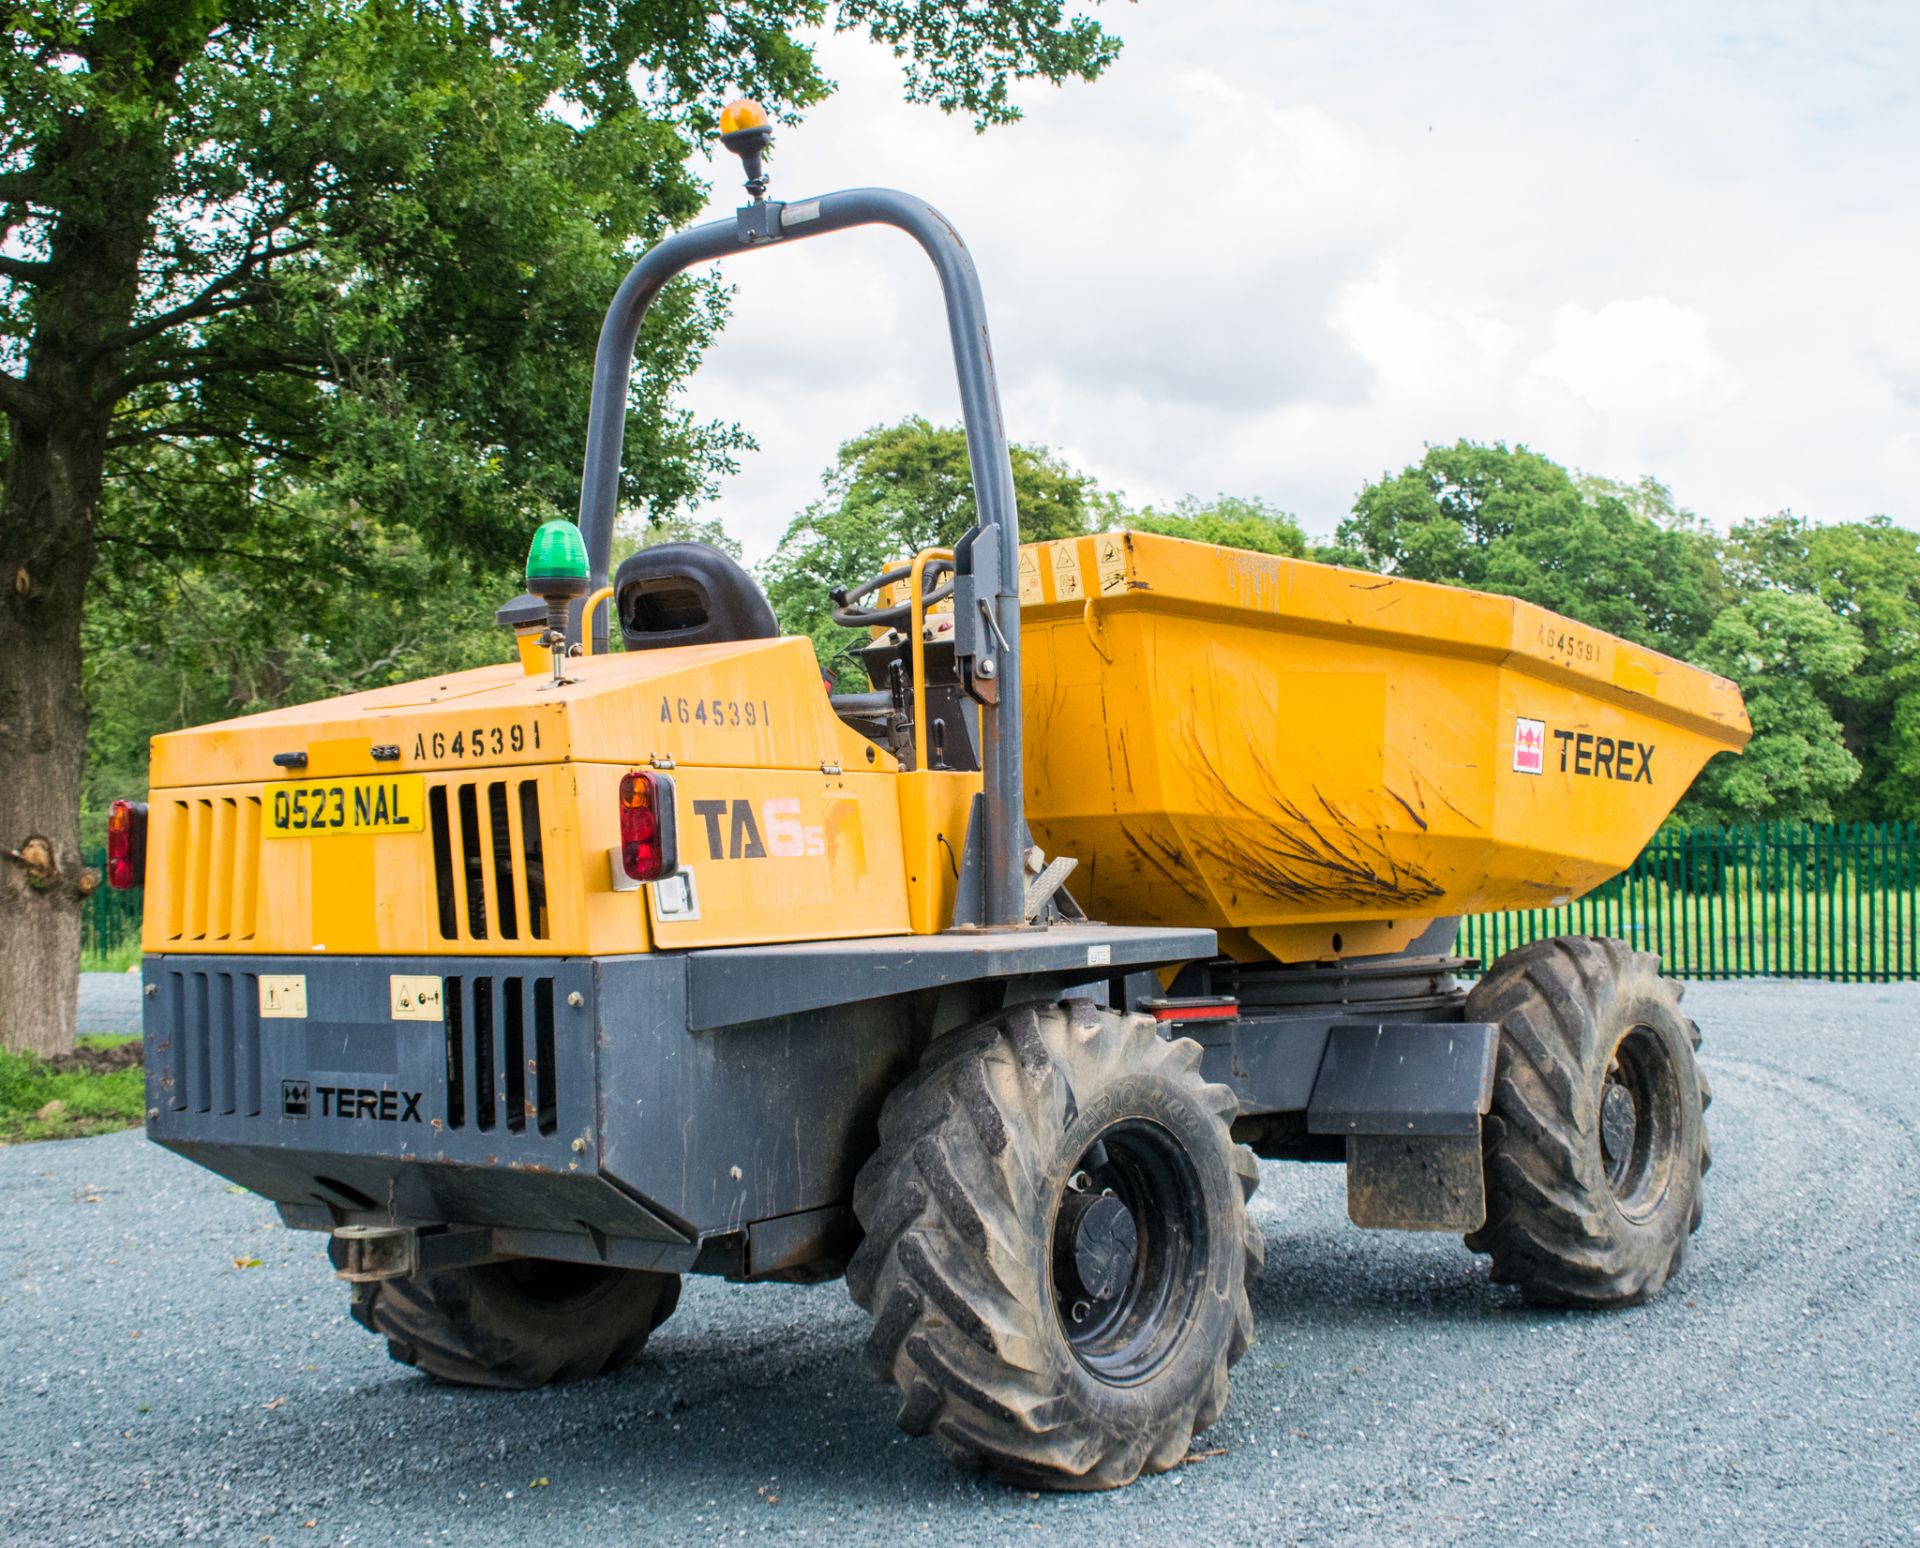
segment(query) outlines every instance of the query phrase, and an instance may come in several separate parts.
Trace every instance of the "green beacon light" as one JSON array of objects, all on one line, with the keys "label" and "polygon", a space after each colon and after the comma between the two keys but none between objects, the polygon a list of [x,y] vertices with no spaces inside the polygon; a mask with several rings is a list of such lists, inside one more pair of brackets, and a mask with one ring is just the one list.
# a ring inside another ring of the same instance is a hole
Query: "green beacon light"
[{"label": "green beacon light", "polygon": [[527,560],[526,581],[528,591],[546,604],[549,618],[545,642],[552,648],[555,682],[563,681],[569,604],[588,593],[591,583],[589,562],[581,530],[572,520],[554,519],[542,524],[533,536]]}]

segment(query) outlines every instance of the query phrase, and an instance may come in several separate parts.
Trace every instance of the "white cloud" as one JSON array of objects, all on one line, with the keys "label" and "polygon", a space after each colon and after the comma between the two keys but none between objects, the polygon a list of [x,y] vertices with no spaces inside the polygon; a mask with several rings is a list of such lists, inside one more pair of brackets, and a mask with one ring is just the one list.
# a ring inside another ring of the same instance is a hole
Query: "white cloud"
[{"label": "white cloud", "polygon": [[1538,376],[1560,383],[1590,407],[1605,415],[1658,418],[1698,414],[1726,406],[1741,387],[1709,343],[1709,318],[1702,313],[1658,296],[1631,300],[1611,300],[1594,311],[1574,302],[1561,306],[1553,315],[1550,346],[1532,361],[1529,369]]},{"label": "white cloud", "polygon": [[1390,254],[1368,276],[1346,287],[1337,302],[1332,320],[1371,366],[1387,392],[1427,394],[1442,390],[1454,397],[1482,398],[1497,391],[1507,378],[1510,358],[1525,338],[1524,331],[1485,305],[1456,295],[1411,293],[1404,275],[1405,262]]}]

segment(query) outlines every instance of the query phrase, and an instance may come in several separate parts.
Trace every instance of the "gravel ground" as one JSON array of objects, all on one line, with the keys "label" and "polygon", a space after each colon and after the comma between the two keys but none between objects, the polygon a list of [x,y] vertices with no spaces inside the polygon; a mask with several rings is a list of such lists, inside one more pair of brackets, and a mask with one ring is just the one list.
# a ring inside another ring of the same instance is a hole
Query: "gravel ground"
[{"label": "gravel ground", "polygon": [[79,974],[77,1027],[81,1033],[139,1033],[142,1029],[142,980],[138,972],[118,973],[97,972]]},{"label": "gravel ground", "polygon": [[1269,1165],[1255,1207],[1269,1245],[1254,1348],[1234,1373],[1232,1406],[1188,1467],[1107,1496],[1037,1498],[949,1471],[932,1444],[898,1436],[887,1399],[855,1369],[865,1322],[840,1287],[742,1287],[697,1280],[636,1368],[611,1380],[526,1396],[441,1390],[397,1366],[349,1319],[316,1237],[281,1230],[270,1207],[131,1135],[0,1150],[0,1537],[19,1543],[682,1543],[743,1536],[855,1543],[1704,1543],[1920,1543],[1920,988],[1754,983],[1694,988],[1716,1095],[1708,1215],[1682,1278],[1654,1305],[1604,1316],[1524,1311],[1454,1239],[1359,1233],[1345,1223],[1339,1170]]}]

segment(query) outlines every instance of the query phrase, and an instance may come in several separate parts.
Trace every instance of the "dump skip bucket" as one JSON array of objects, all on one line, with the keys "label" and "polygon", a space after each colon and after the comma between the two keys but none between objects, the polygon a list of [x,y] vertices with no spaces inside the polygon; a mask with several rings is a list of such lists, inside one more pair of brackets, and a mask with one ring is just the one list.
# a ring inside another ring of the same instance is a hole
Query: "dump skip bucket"
[{"label": "dump skip bucket", "polygon": [[1626,868],[1714,753],[1744,747],[1751,728],[1732,682],[1516,599],[1145,534],[1117,533],[1024,547],[1021,568],[1028,820],[1043,848],[1081,859],[1072,887],[1092,916],[1116,923],[1212,926],[1235,957],[1316,960],[1401,950],[1435,917],[1561,904]]}]

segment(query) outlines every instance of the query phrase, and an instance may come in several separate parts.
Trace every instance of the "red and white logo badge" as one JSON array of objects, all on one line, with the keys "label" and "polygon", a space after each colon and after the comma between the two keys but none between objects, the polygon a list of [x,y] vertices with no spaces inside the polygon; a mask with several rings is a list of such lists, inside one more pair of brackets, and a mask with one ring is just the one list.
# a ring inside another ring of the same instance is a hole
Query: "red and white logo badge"
[{"label": "red and white logo badge", "polygon": [[1543,772],[1544,762],[1545,726],[1542,720],[1517,717],[1515,724],[1513,760],[1513,771],[1537,775]]}]

